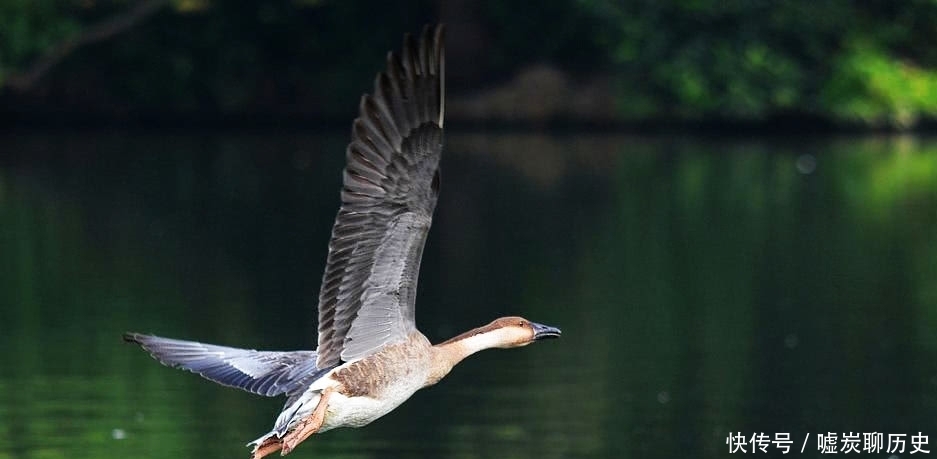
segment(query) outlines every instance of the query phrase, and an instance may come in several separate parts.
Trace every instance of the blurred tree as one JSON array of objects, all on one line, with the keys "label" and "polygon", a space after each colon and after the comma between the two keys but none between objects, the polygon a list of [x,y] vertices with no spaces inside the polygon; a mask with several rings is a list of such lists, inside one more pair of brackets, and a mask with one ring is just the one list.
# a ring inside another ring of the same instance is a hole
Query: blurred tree
[{"label": "blurred tree", "polygon": [[60,6],[55,1],[37,0],[11,0],[0,3],[0,83],[5,83],[12,73],[65,37],[74,34],[79,28],[77,21],[62,13]]},{"label": "blurred tree", "polygon": [[845,123],[904,128],[915,125],[920,118],[937,119],[937,49],[929,44],[937,27],[937,0],[886,1],[819,0],[812,2],[753,0],[547,0],[533,8],[526,2],[415,0],[399,3],[310,0],[257,0],[250,2],[223,2],[215,0],[10,0],[0,3],[0,86],[18,89],[16,109],[66,108],[75,112],[218,115],[312,115],[344,119],[350,114],[349,103],[367,86],[385,51],[399,41],[399,34],[442,19],[452,23],[451,43],[453,68],[461,68],[452,87],[473,88],[496,85],[534,64],[545,64],[569,74],[575,82],[614,81],[619,120],[719,120],[733,122],[808,115]]},{"label": "blurred tree", "polygon": [[931,0],[854,2],[847,0],[819,0],[810,3],[738,0],[706,0],[636,1],[580,0],[580,4],[591,11],[598,24],[596,30],[618,77],[622,113],[629,118],[656,116],[694,119],[713,115],[733,119],[759,119],[788,112],[817,114],[841,121],[911,126],[919,116],[937,117],[937,52],[927,44],[937,27],[937,2]]},{"label": "blurred tree", "polygon": [[[0,6],[0,22],[0,43],[7,45],[0,52],[0,86],[8,86],[18,91],[30,90],[44,74],[70,54],[85,45],[108,39],[130,28],[168,4],[171,0],[142,0],[103,21],[87,26],[81,25],[81,21],[71,15],[74,4],[45,0],[30,1],[26,0],[12,0]],[[9,68],[23,68],[22,72],[10,71]]]}]

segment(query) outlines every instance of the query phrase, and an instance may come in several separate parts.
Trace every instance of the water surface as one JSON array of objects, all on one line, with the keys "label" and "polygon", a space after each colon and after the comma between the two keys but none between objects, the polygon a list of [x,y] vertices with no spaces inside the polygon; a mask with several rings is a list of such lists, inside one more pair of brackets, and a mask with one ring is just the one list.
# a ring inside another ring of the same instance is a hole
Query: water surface
[{"label": "water surface", "polygon": [[[302,458],[483,458],[728,457],[728,432],[790,432],[798,450],[805,435],[830,432],[937,433],[937,141],[911,138],[721,140],[685,138],[452,134],[447,138],[441,198],[424,256],[418,301],[418,325],[435,343],[501,315],[517,314],[564,329],[564,338],[516,350],[483,352],[462,363],[442,382],[366,428],[332,431],[305,442],[293,455]],[[214,385],[193,375],[162,367],[136,348],[120,343],[120,333],[130,330],[242,347],[277,349],[313,348],[315,341],[315,304],[338,194],[346,135],[245,134],[69,133],[34,131],[3,134],[0,146],[0,458],[247,457],[246,442],[268,431],[282,403]],[[813,436],[804,455],[817,456]]]}]

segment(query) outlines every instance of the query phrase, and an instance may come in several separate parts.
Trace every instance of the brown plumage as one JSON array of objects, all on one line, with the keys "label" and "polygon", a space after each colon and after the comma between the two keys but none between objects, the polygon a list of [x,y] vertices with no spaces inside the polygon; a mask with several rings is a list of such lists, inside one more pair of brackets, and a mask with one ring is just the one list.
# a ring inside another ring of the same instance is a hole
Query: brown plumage
[{"label": "brown plumage", "polygon": [[[396,381],[411,377],[415,372],[414,368],[436,367],[435,357],[433,347],[425,337],[420,332],[413,332],[406,341],[385,346],[378,352],[364,359],[356,361],[334,372],[330,377],[340,384],[337,391],[348,397],[364,396],[380,400],[384,391]],[[408,365],[400,365],[400,362],[408,362]]]}]

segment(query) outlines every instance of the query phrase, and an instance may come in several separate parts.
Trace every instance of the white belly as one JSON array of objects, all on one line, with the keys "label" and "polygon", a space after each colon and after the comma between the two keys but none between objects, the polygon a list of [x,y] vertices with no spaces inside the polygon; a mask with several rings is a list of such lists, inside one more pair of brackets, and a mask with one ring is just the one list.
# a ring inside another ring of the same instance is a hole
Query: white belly
[{"label": "white belly", "polygon": [[418,390],[423,387],[423,378],[408,378],[385,388],[377,399],[366,396],[349,397],[336,392],[331,394],[323,426],[323,430],[339,427],[361,427],[368,424],[390,412],[407,400]]},{"label": "white belly", "polygon": [[387,414],[398,406],[411,396],[414,391],[397,400],[377,400],[366,397],[348,397],[334,392],[330,397],[329,404],[323,425],[320,431],[328,430],[339,427],[362,427]]},{"label": "white belly", "polygon": [[[385,415],[407,400],[418,390],[423,387],[423,377],[416,377],[402,380],[384,389],[380,395],[379,399],[363,396],[348,397],[337,392],[332,392],[329,397],[325,419],[319,432],[341,427],[362,427]],[[329,374],[312,385],[294,404],[295,409],[286,409],[277,420],[275,430],[287,431],[291,424],[312,414],[319,402],[321,391],[330,386],[334,386],[338,383],[331,379]]]}]

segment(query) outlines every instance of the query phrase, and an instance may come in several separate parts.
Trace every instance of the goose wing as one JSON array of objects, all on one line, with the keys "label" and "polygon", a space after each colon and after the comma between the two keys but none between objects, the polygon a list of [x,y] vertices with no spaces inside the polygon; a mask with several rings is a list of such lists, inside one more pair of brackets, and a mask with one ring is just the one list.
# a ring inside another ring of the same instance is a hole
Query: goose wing
[{"label": "goose wing", "polygon": [[296,351],[288,352],[248,350],[134,333],[126,333],[123,340],[139,345],[161,363],[170,367],[187,370],[200,375],[207,379],[226,386],[237,388],[263,396],[293,395],[306,389],[311,378],[313,380],[326,372],[317,369],[316,364],[317,355],[315,351]]},{"label": "goose wing", "polygon": [[414,304],[421,256],[439,191],[439,162],[443,138],[444,96],[444,59],[442,26],[425,28],[418,42],[406,35],[400,55],[388,54],[386,70],[377,76],[373,96],[363,95],[347,149],[340,208],[333,228],[326,268],[319,296],[318,368],[328,368],[369,355],[386,344],[401,341],[415,329]]}]

